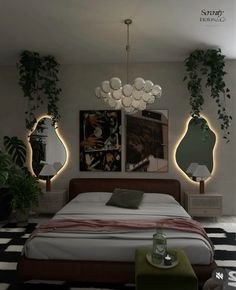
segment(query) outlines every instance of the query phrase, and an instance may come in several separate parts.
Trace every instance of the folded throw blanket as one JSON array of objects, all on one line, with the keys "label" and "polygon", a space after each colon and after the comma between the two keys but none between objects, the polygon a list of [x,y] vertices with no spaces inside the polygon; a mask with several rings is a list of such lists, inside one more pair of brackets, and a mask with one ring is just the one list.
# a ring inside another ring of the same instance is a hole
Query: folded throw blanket
[{"label": "folded throw blanket", "polygon": [[112,232],[128,230],[132,230],[155,229],[172,229],[182,231],[190,232],[199,234],[205,238],[209,243],[214,250],[214,247],[211,241],[208,237],[205,231],[200,223],[196,221],[191,219],[177,218],[164,218],[166,219],[135,220],[130,219],[128,220],[105,220],[93,219],[89,220],[71,219],[65,219],[51,220],[44,224],[39,225],[33,233],[32,232],[31,239],[38,233],[53,232],[61,231],[59,232],[71,232],[72,230],[80,233],[84,231],[95,232]]}]

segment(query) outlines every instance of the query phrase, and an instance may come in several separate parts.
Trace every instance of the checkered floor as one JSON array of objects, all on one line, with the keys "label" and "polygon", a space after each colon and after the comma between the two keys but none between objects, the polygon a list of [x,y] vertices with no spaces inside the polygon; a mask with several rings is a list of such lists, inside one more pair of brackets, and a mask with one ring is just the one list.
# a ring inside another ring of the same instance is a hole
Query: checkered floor
[{"label": "checkered floor", "polygon": [[[23,284],[19,283],[16,269],[17,267],[17,262],[20,256],[24,244],[26,240],[35,227],[37,223],[31,223],[21,226],[13,223],[10,223],[0,227],[0,290],[40,290],[44,289],[59,290],[87,290],[85,289],[93,290],[97,289],[134,290],[134,286],[122,286],[118,287],[114,285],[91,285],[74,283],[58,282],[47,283],[47,284],[35,281],[30,283]],[[215,247],[215,259],[219,267],[223,267],[234,270],[236,271],[236,236],[235,232],[229,232],[221,228],[208,227],[205,228]]]},{"label": "checkered floor", "polygon": [[227,268],[236,271],[236,233],[234,232],[229,232],[221,228],[205,228],[206,231],[208,235],[211,239],[215,247],[215,260],[218,266],[221,267]]},{"label": "checkered floor", "polygon": [[[12,223],[11,224],[7,224],[0,228],[0,282],[10,283],[14,281],[14,282],[18,281],[17,272],[16,270],[18,258],[19,258],[24,244],[26,240],[35,227],[37,225],[32,223],[22,227]],[[2,290],[1,287],[0,285],[0,290]]]},{"label": "checkered floor", "polygon": [[17,273],[17,262],[21,254],[22,249],[24,244],[26,240],[34,229],[37,223],[30,223],[25,225],[19,226],[14,223],[10,223],[0,227],[0,290],[43,290],[47,289],[54,290],[95,290],[99,289],[106,290],[134,290],[134,286],[129,286],[105,285],[101,284],[97,285],[89,285],[86,283],[70,283],[62,281],[31,281],[28,283],[23,284],[19,282],[19,279]]}]

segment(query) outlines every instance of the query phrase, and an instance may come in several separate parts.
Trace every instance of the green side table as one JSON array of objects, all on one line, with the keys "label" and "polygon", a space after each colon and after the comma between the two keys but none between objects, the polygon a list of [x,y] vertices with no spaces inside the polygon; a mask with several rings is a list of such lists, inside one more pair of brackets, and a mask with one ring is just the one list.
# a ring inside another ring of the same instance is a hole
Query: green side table
[{"label": "green side table", "polygon": [[135,276],[136,290],[198,290],[198,283],[197,278],[187,257],[183,250],[175,249],[168,249],[168,252],[178,258],[179,264],[172,268],[163,269],[152,266],[146,259],[146,254],[151,251],[151,249],[145,248],[138,248],[135,253]]}]

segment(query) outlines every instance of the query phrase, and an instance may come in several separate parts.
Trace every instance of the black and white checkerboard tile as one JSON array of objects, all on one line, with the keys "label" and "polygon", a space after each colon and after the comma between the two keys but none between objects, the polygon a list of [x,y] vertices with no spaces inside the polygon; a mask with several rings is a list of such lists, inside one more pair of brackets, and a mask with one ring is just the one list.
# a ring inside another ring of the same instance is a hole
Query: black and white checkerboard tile
[{"label": "black and white checkerboard tile", "polygon": [[211,239],[215,247],[215,260],[218,266],[224,268],[228,268],[233,270],[236,271],[236,233],[227,231],[221,228],[205,228],[206,231],[208,235]]},{"label": "black and white checkerboard tile", "polygon": [[[134,286],[100,285],[92,285],[62,282],[46,282],[46,284],[38,281],[23,284],[19,283],[16,269],[18,260],[21,254],[22,249],[25,242],[37,224],[33,223],[29,223],[24,226],[20,226],[12,223],[0,227],[0,290],[40,290],[44,289],[59,290],[97,290],[95,289],[135,290]],[[215,247],[215,259],[219,267],[223,267],[236,270],[236,232],[228,232],[221,228],[205,228]]]},{"label": "black and white checkerboard tile", "polygon": [[7,224],[0,228],[0,290],[10,289],[9,286],[11,283],[17,281],[17,273],[16,269],[17,265],[17,261],[20,256],[23,246],[26,240],[29,236],[32,231],[35,227],[36,224],[28,224],[22,227],[15,224]]},{"label": "black and white checkerboard tile", "polygon": [[62,281],[31,281],[28,283],[23,284],[19,282],[17,274],[17,262],[21,254],[22,249],[24,244],[36,225],[36,223],[29,223],[24,226],[20,226],[13,223],[9,223],[0,227],[0,290],[43,290],[47,289],[56,290],[95,290],[99,289],[106,290],[134,290],[134,286],[105,285],[101,284],[95,285],[84,283],[70,283]]}]

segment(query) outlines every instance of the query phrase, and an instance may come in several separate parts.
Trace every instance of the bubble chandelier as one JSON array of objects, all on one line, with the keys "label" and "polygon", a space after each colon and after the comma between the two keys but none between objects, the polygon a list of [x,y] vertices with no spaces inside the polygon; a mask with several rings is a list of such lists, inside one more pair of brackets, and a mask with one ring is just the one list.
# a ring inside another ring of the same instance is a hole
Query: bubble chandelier
[{"label": "bubble chandelier", "polygon": [[111,107],[114,109],[123,109],[127,113],[136,113],[134,112],[145,110],[148,104],[154,103],[156,99],[161,99],[162,88],[158,85],[154,85],[152,81],[148,80],[138,77],[133,81],[133,84],[129,84],[129,56],[130,52],[129,33],[129,27],[132,23],[132,19],[127,19],[123,21],[127,26],[127,33],[126,56],[126,74],[127,82],[123,87],[121,81],[118,77],[114,77],[109,80],[106,80],[101,83],[101,87],[96,87],[95,92],[96,96],[101,99]]}]

